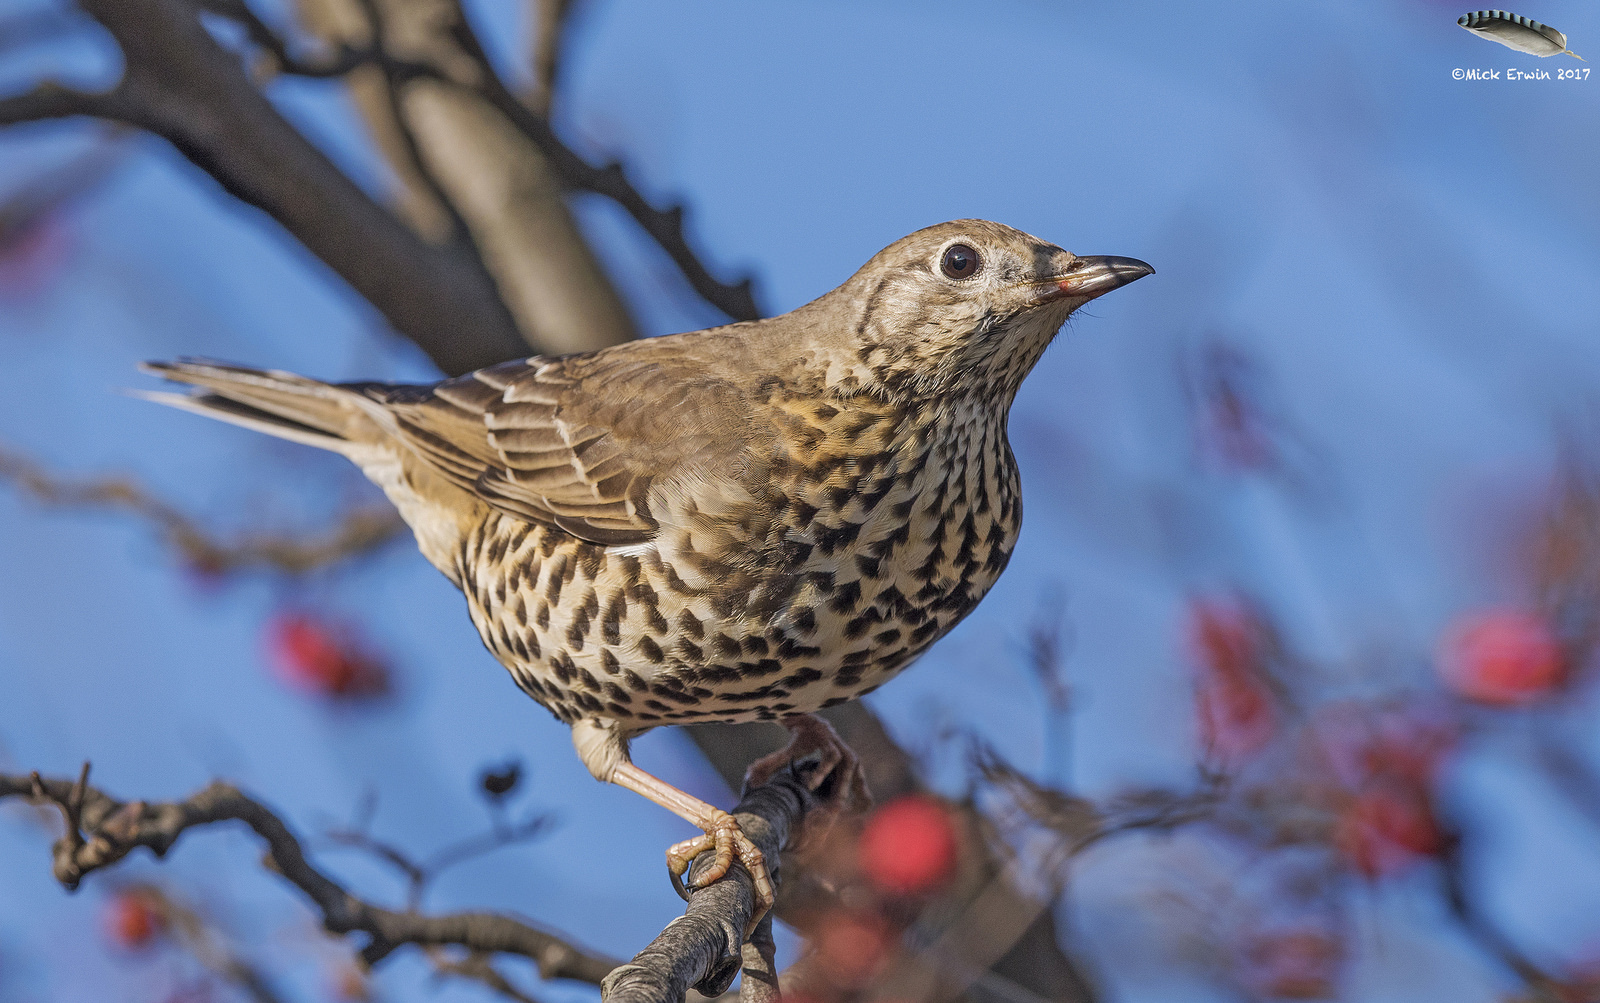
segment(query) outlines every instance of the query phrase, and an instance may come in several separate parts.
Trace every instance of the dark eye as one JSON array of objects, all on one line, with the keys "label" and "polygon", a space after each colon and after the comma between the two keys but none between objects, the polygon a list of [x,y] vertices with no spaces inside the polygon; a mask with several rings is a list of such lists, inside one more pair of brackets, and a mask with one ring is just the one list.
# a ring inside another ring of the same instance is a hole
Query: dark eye
[{"label": "dark eye", "polygon": [[977,252],[970,246],[958,243],[949,247],[944,253],[941,264],[942,272],[951,279],[963,279],[971,277],[979,270],[980,262]]}]

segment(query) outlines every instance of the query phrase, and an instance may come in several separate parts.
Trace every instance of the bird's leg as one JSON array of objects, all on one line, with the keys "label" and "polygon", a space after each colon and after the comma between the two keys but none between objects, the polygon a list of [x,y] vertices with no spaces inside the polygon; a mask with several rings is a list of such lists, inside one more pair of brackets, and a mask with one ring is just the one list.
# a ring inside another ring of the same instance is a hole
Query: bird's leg
[{"label": "bird's leg", "polygon": [[822,804],[807,815],[805,838],[808,842],[823,835],[843,811],[864,812],[871,808],[872,801],[858,757],[825,719],[813,714],[795,714],[780,721],[790,733],[790,742],[782,749],[756,761],[746,771],[745,786],[747,790],[767,782],[777,773],[800,763],[810,756],[818,757],[817,767],[809,771],[805,779],[808,787],[819,796]]},{"label": "bird's leg", "polygon": [[694,797],[647,773],[628,760],[616,765],[610,778],[612,782],[639,793],[703,830],[703,835],[676,844],[667,850],[668,867],[675,876],[683,876],[694,858],[706,850],[715,850],[715,862],[699,879],[698,886],[708,885],[726,875],[736,855],[753,880],[758,906],[751,923],[759,920],[775,901],[775,892],[761,851],[742,831],[732,815]]}]

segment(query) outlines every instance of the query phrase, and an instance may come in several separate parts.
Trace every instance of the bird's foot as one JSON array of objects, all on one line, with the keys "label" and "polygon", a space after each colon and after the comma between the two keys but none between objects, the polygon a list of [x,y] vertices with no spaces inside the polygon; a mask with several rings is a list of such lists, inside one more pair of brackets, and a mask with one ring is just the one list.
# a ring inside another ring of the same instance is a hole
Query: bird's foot
[{"label": "bird's foot", "polygon": [[864,813],[872,807],[872,801],[858,757],[826,720],[812,713],[789,716],[781,722],[790,732],[790,741],[786,747],[758,760],[747,769],[744,783],[747,791],[763,784],[784,769],[794,768],[821,803],[807,815],[803,840],[809,844],[823,837],[843,813]]},{"label": "bird's foot", "polygon": [[711,866],[697,877],[692,887],[699,889],[725,877],[736,857],[752,878],[758,906],[751,923],[759,920],[775,901],[775,893],[762,852],[741,830],[736,819],[728,813],[714,809],[704,824],[705,833],[674,845],[666,851],[668,867],[676,882],[680,880],[696,857],[708,850],[715,850],[715,857]]}]

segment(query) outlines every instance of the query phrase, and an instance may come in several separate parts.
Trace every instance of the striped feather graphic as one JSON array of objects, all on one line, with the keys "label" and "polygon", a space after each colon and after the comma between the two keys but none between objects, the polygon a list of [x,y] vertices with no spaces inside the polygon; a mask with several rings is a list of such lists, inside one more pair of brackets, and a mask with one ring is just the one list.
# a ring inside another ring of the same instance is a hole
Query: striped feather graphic
[{"label": "striped feather graphic", "polygon": [[1542,57],[1560,54],[1566,54],[1583,59],[1567,47],[1567,37],[1555,28],[1505,10],[1480,10],[1463,15],[1457,22],[1461,27],[1483,37],[1519,51]]}]

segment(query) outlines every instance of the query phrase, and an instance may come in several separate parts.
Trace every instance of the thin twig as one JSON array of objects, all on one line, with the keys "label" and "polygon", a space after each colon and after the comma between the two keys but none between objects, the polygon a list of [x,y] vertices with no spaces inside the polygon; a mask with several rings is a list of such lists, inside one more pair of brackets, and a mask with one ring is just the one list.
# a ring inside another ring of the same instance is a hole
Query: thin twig
[{"label": "thin twig", "polygon": [[55,507],[123,510],[154,523],[167,544],[179,552],[190,567],[208,574],[223,574],[260,566],[297,576],[378,549],[394,539],[407,528],[397,512],[387,506],[357,508],[347,513],[333,529],[321,535],[305,538],[280,535],[247,535],[232,541],[218,539],[181,511],[156,498],[130,478],[105,477],[75,482],[60,478],[30,460],[0,449],[0,480],[8,480],[43,504]]},{"label": "thin twig", "polygon": [[567,17],[573,5],[573,0],[533,0],[536,11],[532,61],[534,86],[527,102],[532,109],[545,120],[549,121],[558,76]]},{"label": "thin twig", "polygon": [[629,182],[620,163],[613,162],[600,168],[590,164],[558,139],[546,120],[523,103],[503,84],[460,6],[459,0],[450,0],[456,9],[451,28],[454,40],[480,67],[475,81],[469,83],[440,76],[432,68],[412,66],[411,72],[423,73],[476,92],[500,112],[544,153],[555,170],[569,185],[610,198],[622,207],[671,258],[697,294],[736,321],[759,319],[762,315],[754,299],[749,277],[730,285],[713,277],[688,244],[683,232],[683,208],[675,205],[659,211]]},{"label": "thin twig", "polygon": [[195,0],[200,8],[235,22],[244,28],[251,43],[270,54],[274,58],[276,71],[285,75],[319,78],[341,77],[380,56],[376,41],[372,47],[358,48],[341,42],[333,51],[318,58],[307,58],[295,55],[286,39],[269,26],[242,0]]}]

